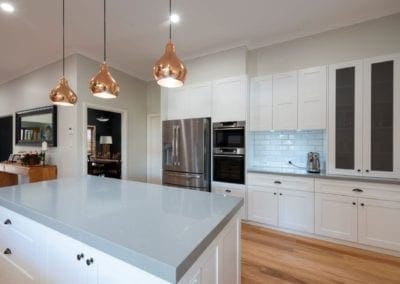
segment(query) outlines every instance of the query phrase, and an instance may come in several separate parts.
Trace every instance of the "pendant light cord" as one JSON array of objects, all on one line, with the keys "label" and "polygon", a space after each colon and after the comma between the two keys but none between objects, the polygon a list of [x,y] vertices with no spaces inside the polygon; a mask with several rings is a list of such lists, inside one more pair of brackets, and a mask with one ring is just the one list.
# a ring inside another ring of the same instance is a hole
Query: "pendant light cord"
[{"label": "pendant light cord", "polygon": [[62,70],[63,78],[65,75],[65,0],[62,0],[62,59]]},{"label": "pendant light cord", "polygon": [[104,27],[103,36],[103,42],[104,40],[103,45],[104,48],[103,53],[103,61],[106,62],[106,41],[107,43],[106,38],[106,0],[104,0],[104,4],[103,19],[104,23],[103,21],[103,29]]},{"label": "pendant light cord", "polygon": [[171,19],[172,11],[172,0],[169,0],[169,39],[171,42],[172,38],[172,23]]}]

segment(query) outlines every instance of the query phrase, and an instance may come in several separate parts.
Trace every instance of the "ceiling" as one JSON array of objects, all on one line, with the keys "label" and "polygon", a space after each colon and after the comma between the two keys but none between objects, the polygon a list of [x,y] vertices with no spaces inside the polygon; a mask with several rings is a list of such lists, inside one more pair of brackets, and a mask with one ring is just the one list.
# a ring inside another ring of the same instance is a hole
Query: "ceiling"
[{"label": "ceiling", "polygon": [[[177,46],[178,57],[187,59],[222,50],[245,45],[250,49],[321,32],[400,12],[400,0],[200,0],[173,0],[174,10],[181,16],[181,22],[175,25],[173,38]],[[0,11],[0,84],[59,59],[61,55],[61,37],[60,30],[61,0],[7,0],[15,5],[16,11],[11,15]],[[108,62],[112,66],[144,80],[150,80],[152,65],[161,55],[168,36],[168,0],[109,0],[107,20],[108,28]],[[102,57],[102,0],[66,0],[66,54],[79,53],[93,59],[100,61]]]}]

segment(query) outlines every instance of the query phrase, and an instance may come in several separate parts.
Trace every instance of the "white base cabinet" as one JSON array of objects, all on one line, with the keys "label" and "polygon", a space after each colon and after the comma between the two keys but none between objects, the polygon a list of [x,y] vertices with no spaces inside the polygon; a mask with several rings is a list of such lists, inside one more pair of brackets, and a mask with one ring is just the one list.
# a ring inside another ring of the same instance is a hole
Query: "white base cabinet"
[{"label": "white base cabinet", "polygon": [[400,202],[396,202],[362,198],[359,199],[358,216],[358,241],[363,244],[385,248],[390,249],[400,250]]},{"label": "white base cabinet", "polygon": [[334,238],[387,249],[400,251],[400,228],[399,224],[400,216],[400,191],[398,185],[342,181],[320,179],[316,179],[315,216],[315,232],[320,235]]},{"label": "white base cabinet", "polygon": [[337,195],[318,193],[316,193],[315,200],[315,232],[320,235],[350,241],[357,242],[357,199],[352,197]]},{"label": "white base cabinet", "polygon": [[248,220],[272,226],[276,226],[310,233],[314,233],[314,180],[309,178],[303,178],[257,174],[248,174]]},{"label": "white base cabinet", "polygon": [[[139,283],[154,284],[164,284],[168,282],[149,273],[95,249],[89,246],[17,214],[0,206],[0,284],[7,284],[123,284]],[[240,240],[241,224],[240,217],[243,212],[238,212],[193,264],[178,283],[183,284],[195,284],[240,283]]]}]

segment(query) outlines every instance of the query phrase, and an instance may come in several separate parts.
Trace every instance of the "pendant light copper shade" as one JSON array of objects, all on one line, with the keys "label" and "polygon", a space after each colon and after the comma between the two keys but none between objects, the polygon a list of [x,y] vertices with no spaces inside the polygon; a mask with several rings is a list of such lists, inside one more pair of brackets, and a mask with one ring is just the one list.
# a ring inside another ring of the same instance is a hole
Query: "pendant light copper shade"
[{"label": "pendant light copper shade", "polygon": [[62,71],[63,75],[60,80],[57,86],[50,91],[49,97],[53,104],[63,106],[73,106],[77,101],[77,96],[73,90],[69,86],[68,82],[65,78],[65,5],[64,0],[62,2],[62,51],[63,55],[62,62]]},{"label": "pendant light copper shade", "polygon": [[77,96],[74,92],[69,86],[68,81],[63,77],[62,77],[59,82],[59,83],[56,87],[52,89],[49,96],[51,101],[56,105],[67,106],[73,106],[77,101]]},{"label": "pendant light copper shade", "polygon": [[169,12],[170,16],[169,31],[169,41],[165,47],[165,51],[162,57],[157,61],[153,67],[153,76],[159,85],[165,87],[170,88],[174,88],[183,86],[186,78],[187,72],[186,68],[180,59],[176,56],[175,46],[172,42],[172,28],[171,15],[172,9],[171,0],[169,2]]},{"label": "pendant light copper shade", "polygon": [[120,89],[118,84],[109,71],[106,62],[106,41],[107,43],[106,36],[106,0],[102,3],[104,4],[103,15],[103,29],[104,27],[103,34],[103,62],[100,66],[99,72],[91,79],[89,83],[89,87],[93,95],[94,96],[105,99],[112,99],[117,97],[119,93]]},{"label": "pendant light copper shade", "polygon": [[184,65],[176,55],[175,50],[175,45],[171,41],[166,44],[165,51],[163,55],[155,64],[153,68],[153,75],[158,84],[165,87],[170,88],[181,87],[184,83],[186,78],[187,70]]},{"label": "pendant light copper shade", "polygon": [[107,64],[103,62],[100,67],[100,71],[90,80],[90,89],[93,95],[100,98],[106,99],[110,99],[115,98],[118,96],[120,88],[116,81],[115,80],[109,72]]}]

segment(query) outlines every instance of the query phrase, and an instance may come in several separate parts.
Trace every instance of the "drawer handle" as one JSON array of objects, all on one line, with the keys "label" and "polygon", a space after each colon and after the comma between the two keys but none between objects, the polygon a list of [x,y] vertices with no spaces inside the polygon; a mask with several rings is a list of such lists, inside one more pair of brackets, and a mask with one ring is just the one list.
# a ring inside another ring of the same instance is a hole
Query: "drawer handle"
[{"label": "drawer handle", "polygon": [[354,192],[363,192],[363,190],[358,188],[354,188],[353,191]]},{"label": "drawer handle", "polygon": [[88,266],[89,266],[94,262],[93,258],[90,258],[86,260],[87,267]]},{"label": "drawer handle", "polygon": [[231,190],[227,189],[226,188],[225,192],[230,193],[231,193]]},{"label": "drawer handle", "polygon": [[281,196],[284,194],[280,193],[278,194]]},{"label": "drawer handle", "polygon": [[4,224],[7,225],[11,225],[12,223],[10,219],[6,219],[8,220],[5,220]]},{"label": "drawer handle", "polygon": [[272,194],[277,195],[277,193],[275,192]]},{"label": "drawer handle", "polygon": [[83,257],[84,259],[84,254],[82,253],[81,253],[77,255],[77,260],[80,261]]},{"label": "drawer handle", "polygon": [[281,181],[274,181],[274,184],[281,184]]},{"label": "drawer handle", "polygon": [[362,203],[359,205],[363,206],[366,204]]},{"label": "drawer handle", "polygon": [[356,205],[356,202],[352,202],[353,205]]},{"label": "drawer handle", "polygon": [[4,252],[5,255],[11,255],[12,253],[10,249],[8,248],[6,248]]}]

